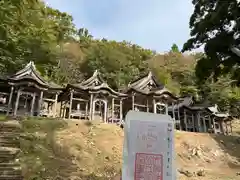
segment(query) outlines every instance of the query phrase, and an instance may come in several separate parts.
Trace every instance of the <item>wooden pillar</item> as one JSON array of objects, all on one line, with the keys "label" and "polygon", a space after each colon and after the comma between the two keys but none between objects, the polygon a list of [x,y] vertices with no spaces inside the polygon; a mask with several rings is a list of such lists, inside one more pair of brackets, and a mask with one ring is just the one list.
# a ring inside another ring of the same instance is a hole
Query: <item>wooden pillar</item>
[{"label": "wooden pillar", "polygon": [[60,103],[60,114],[59,115],[61,119],[62,117],[62,100]]},{"label": "wooden pillar", "polygon": [[33,93],[32,102],[31,100],[31,105],[30,116],[33,116],[34,115],[34,111],[35,103],[36,93]]},{"label": "wooden pillar", "polygon": [[196,127],[195,123],[194,114],[192,112],[192,122],[194,130],[195,133],[196,131]]},{"label": "wooden pillar", "polygon": [[203,118],[204,131],[205,132],[207,132],[206,122],[205,115],[203,115],[202,120]]},{"label": "wooden pillar", "polygon": [[66,108],[66,102],[64,103],[63,114],[63,119],[67,118],[66,117],[66,110],[67,106]]},{"label": "wooden pillar", "polygon": [[213,125],[213,129],[214,133],[216,133],[215,120],[214,116],[212,120]]},{"label": "wooden pillar", "polygon": [[112,121],[113,123],[114,117],[114,112],[115,104],[115,100],[116,99],[112,98],[112,112],[111,110]]},{"label": "wooden pillar", "polygon": [[212,129],[211,118],[212,117],[208,116],[209,127],[210,131]]},{"label": "wooden pillar", "polygon": [[176,120],[175,115],[175,106],[173,102],[172,104],[172,109],[173,115],[173,119]]},{"label": "wooden pillar", "polygon": [[11,86],[11,91],[9,96],[8,103],[7,116],[9,115],[10,110],[12,106],[12,99],[14,88],[15,87]]},{"label": "wooden pillar", "polygon": [[153,112],[156,113],[157,113],[156,105],[156,101],[153,97]]},{"label": "wooden pillar", "polygon": [[219,125],[220,123],[220,128],[222,133],[225,134],[223,123],[223,121],[218,119]]},{"label": "wooden pillar", "polygon": [[133,93],[132,96],[132,110],[135,110],[135,97]]},{"label": "wooden pillar", "polygon": [[85,111],[85,120],[87,120],[88,114],[88,102],[86,102]]},{"label": "wooden pillar", "polygon": [[165,104],[166,110],[166,115],[168,115],[168,103]]},{"label": "wooden pillar", "polygon": [[185,126],[185,130],[186,132],[188,128],[187,125],[187,116],[185,108],[184,111],[184,122]]},{"label": "wooden pillar", "polygon": [[107,123],[107,112],[108,106],[107,105],[107,101],[105,101],[104,104],[104,123]]},{"label": "wooden pillar", "polygon": [[55,96],[54,109],[54,118],[58,117],[57,116],[57,106],[58,94],[56,92]]},{"label": "wooden pillar", "polygon": [[16,116],[17,114],[18,107],[20,95],[21,93],[20,89],[18,89],[17,94],[17,95],[15,103],[14,111],[13,115]]},{"label": "wooden pillar", "polygon": [[178,113],[178,119],[180,123],[180,130],[182,130],[182,126],[181,119],[179,105],[177,109]]},{"label": "wooden pillar", "polygon": [[92,120],[93,116],[93,94],[91,94],[90,97],[90,110],[89,119]]},{"label": "wooden pillar", "polygon": [[230,134],[229,133],[228,129],[228,125],[226,121],[224,121],[226,131],[226,135]]},{"label": "wooden pillar", "polygon": [[176,124],[175,111],[174,102],[172,102],[172,113],[174,124],[175,129],[176,128]]},{"label": "wooden pillar", "polygon": [[72,107],[73,95],[73,91],[71,91],[70,94],[70,98],[69,111],[68,119],[72,118],[71,117]]},{"label": "wooden pillar", "polygon": [[149,102],[147,98],[146,102],[147,100],[146,104],[147,102],[146,108],[147,106],[147,112],[149,112]]},{"label": "wooden pillar", "polygon": [[43,90],[42,92],[41,90],[39,99],[38,104],[38,114],[37,115],[39,116],[41,111],[43,98]]},{"label": "wooden pillar", "polygon": [[232,118],[230,121],[230,127],[231,135],[233,133],[232,122]]},{"label": "wooden pillar", "polygon": [[[93,106],[91,116],[91,120],[94,120],[95,118],[96,102],[98,102],[94,99],[92,103],[92,108]],[[101,110],[102,104],[101,103],[103,102],[99,102],[99,107]]]},{"label": "wooden pillar", "polygon": [[120,101],[120,120],[123,120],[123,107],[122,98]]},{"label": "wooden pillar", "polygon": [[201,129],[199,128],[201,128],[200,119],[200,112],[197,112],[197,121],[198,131],[199,133]]}]

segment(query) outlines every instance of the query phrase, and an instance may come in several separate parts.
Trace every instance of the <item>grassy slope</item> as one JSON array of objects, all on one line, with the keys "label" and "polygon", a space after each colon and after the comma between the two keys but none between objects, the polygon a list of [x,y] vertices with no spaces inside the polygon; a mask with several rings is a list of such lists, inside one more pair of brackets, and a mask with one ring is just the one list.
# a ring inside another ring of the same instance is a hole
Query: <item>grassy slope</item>
[{"label": "grassy slope", "polygon": [[[21,147],[23,151],[21,156],[21,160],[23,167],[25,179],[53,179],[57,176],[60,179],[68,179],[103,180],[110,179],[120,173],[121,165],[123,131],[119,128],[113,125],[96,123],[93,124],[86,122],[73,121],[69,122],[58,120],[45,120],[25,120],[21,122],[24,132],[21,141]],[[207,134],[201,134],[181,132],[176,133],[177,166],[185,171],[194,172],[204,169],[206,172],[206,177],[193,177],[187,178],[183,175],[179,175],[180,179],[203,179],[205,180],[216,179],[226,180],[231,178],[236,180],[240,178],[236,176],[236,172],[240,172],[240,151],[240,143],[237,143],[237,137],[217,136],[211,136]]]}]

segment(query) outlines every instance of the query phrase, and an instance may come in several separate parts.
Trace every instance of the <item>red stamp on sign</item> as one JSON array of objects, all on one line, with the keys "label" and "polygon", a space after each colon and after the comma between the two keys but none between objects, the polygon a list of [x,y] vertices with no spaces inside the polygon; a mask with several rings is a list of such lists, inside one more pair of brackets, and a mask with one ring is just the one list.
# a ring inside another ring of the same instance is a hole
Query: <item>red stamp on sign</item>
[{"label": "red stamp on sign", "polygon": [[140,153],[136,153],[135,164],[135,175],[134,180],[163,180],[163,158],[161,154],[154,154]]}]

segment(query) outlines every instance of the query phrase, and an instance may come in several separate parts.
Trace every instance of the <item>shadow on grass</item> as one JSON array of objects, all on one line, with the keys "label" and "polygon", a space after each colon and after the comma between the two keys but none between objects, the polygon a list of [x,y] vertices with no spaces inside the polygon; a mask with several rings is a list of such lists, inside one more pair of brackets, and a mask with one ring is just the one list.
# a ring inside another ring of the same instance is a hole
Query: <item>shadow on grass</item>
[{"label": "shadow on grass", "polygon": [[240,137],[238,136],[233,136],[215,135],[211,135],[214,140],[216,140],[216,141],[223,150],[230,155],[235,158],[237,159],[232,161],[228,163],[229,167],[230,167],[234,169],[240,169]]},{"label": "shadow on grass", "polygon": [[67,127],[67,122],[62,120],[44,119],[38,119],[27,119],[20,122],[22,126],[23,131],[20,139],[21,149],[20,160],[22,167],[24,179],[33,180],[41,180],[45,179],[58,180],[69,180],[67,179],[76,180],[103,180],[112,179],[113,175],[114,169],[106,169],[105,173],[101,178],[95,174],[84,175],[87,174],[76,165],[76,161],[81,161],[81,159],[76,159],[69,151],[69,147],[62,146],[55,142],[56,138],[56,132]]}]

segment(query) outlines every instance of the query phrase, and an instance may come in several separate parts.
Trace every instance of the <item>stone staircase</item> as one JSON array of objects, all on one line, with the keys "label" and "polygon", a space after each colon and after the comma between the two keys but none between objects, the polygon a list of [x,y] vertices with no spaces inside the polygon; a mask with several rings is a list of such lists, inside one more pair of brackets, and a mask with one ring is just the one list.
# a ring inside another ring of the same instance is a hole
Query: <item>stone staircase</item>
[{"label": "stone staircase", "polygon": [[20,152],[20,141],[19,139],[21,131],[20,125],[15,121],[7,121],[5,122],[0,122],[0,180],[23,180],[23,178],[20,164],[17,157]]}]

